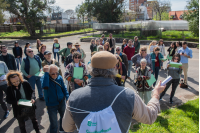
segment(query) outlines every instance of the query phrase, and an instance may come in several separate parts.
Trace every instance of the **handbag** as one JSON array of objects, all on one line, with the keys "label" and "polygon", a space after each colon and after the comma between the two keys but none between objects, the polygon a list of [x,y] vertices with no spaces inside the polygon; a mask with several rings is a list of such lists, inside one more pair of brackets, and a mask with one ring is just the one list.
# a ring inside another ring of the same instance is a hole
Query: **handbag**
[{"label": "handbag", "polygon": [[29,107],[27,106],[20,106],[22,107],[21,112],[22,113],[18,116],[22,117],[26,117],[29,116],[34,115],[35,111],[34,106]]},{"label": "handbag", "polygon": [[185,83],[180,83],[180,88],[188,88],[188,85],[184,84]]}]

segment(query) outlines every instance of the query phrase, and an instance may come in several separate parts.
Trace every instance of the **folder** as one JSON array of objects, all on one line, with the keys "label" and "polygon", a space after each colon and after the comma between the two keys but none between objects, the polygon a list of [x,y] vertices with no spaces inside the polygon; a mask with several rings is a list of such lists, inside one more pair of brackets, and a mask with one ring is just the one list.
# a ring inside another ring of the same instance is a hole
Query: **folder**
[{"label": "folder", "polygon": [[151,74],[151,78],[148,80],[146,80],[149,86],[152,86],[153,84],[156,80],[153,74]]},{"label": "folder", "polygon": [[83,77],[83,67],[74,67],[73,78],[78,79],[82,79]]},{"label": "folder", "polygon": [[32,106],[31,100],[21,99],[19,99],[18,104],[19,105],[28,106]]},{"label": "folder", "polygon": [[172,60],[172,56],[169,56],[168,54],[167,59]]},{"label": "folder", "polygon": [[169,63],[170,67],[181,68],[178,66],[182,66],[182,63],[171,62]]},{"label": "folder", "polygon": [[167,61],[167,59],[162,58],[159,60],[166,61]]}]

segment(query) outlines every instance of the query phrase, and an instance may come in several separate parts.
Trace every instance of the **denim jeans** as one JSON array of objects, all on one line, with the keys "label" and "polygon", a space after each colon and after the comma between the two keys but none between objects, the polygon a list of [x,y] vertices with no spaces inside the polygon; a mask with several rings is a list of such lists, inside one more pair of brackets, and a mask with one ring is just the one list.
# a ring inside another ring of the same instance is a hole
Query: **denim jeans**
[{"label": "denim jeans", "polygon": [[153,85],[155,87],[158,77],[159,73],[159,67],[155,67],[152,74],[154,75],[156,80]]},{"label": "denim jeans", "polygon": [[29,83],[33,90],[35,90],[35,83],[36,85],[38,90],[39,98],[42,98],[43,97],[43,93],[41,85],[40,77],[36,76],[31,76],[28,80]]},{"label": "denim jeans", "polygon": [[57,112],[58,112],[60,116],[60,120],[58,121],[60,121],[60,125],[59,129],[60,131],[64,131],[62,127],[62,120],[66,107],[66,105],[65,100],[61,103],[60,107],[59,105],[55,106],[47,106],[48,113],[50,122],[50,133],[57,133],[58,126],[57,119]]},{"label": "denim jeans", "polygon": [[15,58],[17,67],[18,71],[19,69],[19,63],[21,65],[22,58]]},{"label": "denim jeans", "polygon": [[130,60],[128,62],[128,77],[130,77],[130,74],[133,62]]},{"label": "denim jeans", "polygon": [[54,52],[54,58],[56,61],[56,55],[57,53],[58,61],[59,63],[59,56],[58,52]]}]

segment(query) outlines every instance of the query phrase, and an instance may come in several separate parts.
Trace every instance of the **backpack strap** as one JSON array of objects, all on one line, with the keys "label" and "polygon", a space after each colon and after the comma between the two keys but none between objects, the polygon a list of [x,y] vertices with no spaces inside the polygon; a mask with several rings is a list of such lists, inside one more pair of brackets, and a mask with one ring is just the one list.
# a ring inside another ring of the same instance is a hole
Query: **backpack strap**
[{"label": "backpack strap", "polygon": [[110,106],[112,107],[112,106],[120,94],[126,90],[128,88],[123,89],[119,94],[118,92],[118,94],[114,99]]}]

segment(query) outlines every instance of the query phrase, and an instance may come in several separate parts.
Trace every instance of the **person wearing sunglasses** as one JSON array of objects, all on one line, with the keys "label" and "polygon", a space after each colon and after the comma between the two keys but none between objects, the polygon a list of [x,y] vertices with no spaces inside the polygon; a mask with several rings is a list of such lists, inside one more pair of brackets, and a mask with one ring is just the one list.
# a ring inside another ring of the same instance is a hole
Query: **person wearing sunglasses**
[{"label": "person wearing sunglasses", "polygon": [[40,77],[36,75],[37,73],[41,71],[42,66],[41,64],[42,62],[39,56],[38,55],[34,55],[34,53],[32,49],[31,48],[27,48],[26,51],[27,57],[23,58],[23,60],[21,66],[21,72],[22,72],[24,77],[30,84],[33,90],[35,90],[35,85],[37,86],[39,97],[41,101],[44,101],[43,93],[42,91]]},{"label": "person wearing sunglasses", "polygon": [[126,54],[121,51],[121,47],[119,46],[117,46],[116,49],[116,55],[117,53],[120,57],[126,68],[127,71],[128,69],[128,59]]},{"label": "person wearing sunglasses", "polygon": [[17,70],[16,61],[15,63],[15,58],[11,53],[10,55],[7,51],[7,47],[4,45],[2,45],[1,48],[2,55],[1,53],[0,57],[0,61],[4,61],[6,64],[9,70]]},{"label": "person wearing sunglasses", "polygon": [[54,64],[50,64],[52,65],[46,65],[43,67],[43,71],[46,73],[42,76],[41,80],[42,84],[42,88],[44,89],[44,93],[45,99],[46,104],[50,122],[50,133],[57,133],[58,127],[57,113],[59,113],[60,117],[59,124],[60,122],[59,132],[63,132],[62,124],[62,120],[66,107],[66,101],[68,100],[69,94],[63,80],[62,76],[59,75],[59,68]]},{"label": "person wearing sunglasses", "polygon": [[161,101],[162,99],[162,98],[165,94],[167,90],[168,90],[171,85],[172,85],[172,89],[170,95],[170,102],[168,103],[172,104],[173,102],[173,100],[172,100],[174,96],[177,86],[178,87],[180,79],[180,75],[182,72],[182,66],[179,66],[179,68],[172,67],[170,66],[170,62],[174,62],[179,63],[180,61],[180,54],[175,54],[172,59],[172,61],[167,62],[166,66],[167,66],[166,68],[168,73],[169,74],[167,75],[172,77],[172,81],[171,79],[166,85],[166,86],[165,90],[161,93],[160,98]]},{"label": "person wearing sunglasses", "polygon": [[83,49],[79,47],[81,46],[80,45],[77,41],[74,46],[75,46],[77,53],[78,51],[81,55],[81,60],[79,60],[83,63],[85,63],[86,54],[85,53]]},{"label": "person wearing sunglasses", "polygon": [[147,48],[148,47],[144,46],[140,48],[139,53],[134,55],[131,59],[134,64],[135,64],[135,66],[136,70],[139,66],[140,68],[141,63],[140,63],[143,58],[146,59],[147,63],[146,61],[147,64],[145,65],[148,66],[152,71],[152,63],[150,54],[147,54]]},{"label": "person wearing sunglasses", "polygon": [[[74,90],[84,86],[86,85],[86,80],[88,79],[88,75],[85,64],[80,61],[81,59],[81,54],[78,52],[74,52],[73,55],[73,62],[71,63],[66,67],[66,71],[64,75],[65,79],[68,81],[69,93],[70,93]],[[83,69],[79,71],[84,71],[82,72],[81,72],[83,76],[79,78],[76,77],[75,79],[74,73],[75,67],[78,67]]]},{"label": "person wearing sunglasses", "polygon": [[99,51],[103,51],[104,50],[102,45],[99,45],[97,48],[98,53]]},{"label": "person wearing sunglasses", "polygon": [[[23,78],[20,72],[16,71],[10,71],[6,76],[8,84],[7,90],[7,94],[6,99],[7,103],[12,104],[13,111],[14,117],[15,118],[18,120],[19,126],[21,133],[26,133],[25,122],[26,119],[29,118],[31,119],[33,126],[34,130],[35,128],[36,133],[40,133],[39,128],[38,122],[36,118],[35,112],[36,106],[34,103],[35,103],[35,92],[27,81],[23,79]],[[33,105],[29,107],[18,104],[18,102],[20,99],[29,100],[32,104]]]},{"label": "person wearing sunglasses", "polygon": [[160,48],[159,47],[155,47],[153,52],[151,54],[150,52],[152,62],[152,66],[153,74],[154,75],[156,80],[153,85],[155,88],[155,85],[157,81],[159,73],[159,71],[161,67],[161,62],[164,62],[160,59],[164,58],[162,54],[160,52]]}]

